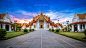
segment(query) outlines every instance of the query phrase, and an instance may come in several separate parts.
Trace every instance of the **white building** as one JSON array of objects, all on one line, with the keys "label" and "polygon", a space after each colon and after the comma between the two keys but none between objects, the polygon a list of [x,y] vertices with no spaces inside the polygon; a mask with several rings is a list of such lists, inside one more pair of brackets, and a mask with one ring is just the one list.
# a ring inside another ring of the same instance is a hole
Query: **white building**
[{"label": "white building", "polygon": [[11,24],[12,26],[11,20],[8,14],[8,13],[4,14],[0,14],[0,28],[6,29],[7,31],[11,31]]},{"label": "white building", "polygon": [[23,30],[24,29],[26,29],[24,28],[31,29],[29,28],[37,30],[43,29],[45,30],[54,29],[62,29],[62,24],[58,23],[54,24],[54,22],[53,22],[49,19],[51,18],[44,15],[43,15],[42,11],[41,14],[35,17],[33,17],[33,21],[32,21],[27,24],[26,23],[21,25]]},{"label": "white building", "polygon": [[82,14],[77,14],[75,13],[74,17],[73,17],[71,25],[72,25],[72,31],[83,32],[84,30],[85,28],[86,30],[86,13]]}]

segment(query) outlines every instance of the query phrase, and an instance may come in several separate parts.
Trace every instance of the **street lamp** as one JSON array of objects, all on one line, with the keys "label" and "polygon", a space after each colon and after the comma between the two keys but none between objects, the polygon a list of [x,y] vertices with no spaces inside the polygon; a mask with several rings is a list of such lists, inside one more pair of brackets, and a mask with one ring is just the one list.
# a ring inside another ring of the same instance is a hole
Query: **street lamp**
[{"label": "street lamp", "polygon": [[16,30],[16,24],[17,20],[14,20],[15,26],[15,32]]},{"label": "street lamp", "polygon": [[59,19],[58,22],[59,24]]},{"label": "street lamp", "polygon": [[68,22],[70,21],[66,21],[67,23],[67,32],[68,30]]}]

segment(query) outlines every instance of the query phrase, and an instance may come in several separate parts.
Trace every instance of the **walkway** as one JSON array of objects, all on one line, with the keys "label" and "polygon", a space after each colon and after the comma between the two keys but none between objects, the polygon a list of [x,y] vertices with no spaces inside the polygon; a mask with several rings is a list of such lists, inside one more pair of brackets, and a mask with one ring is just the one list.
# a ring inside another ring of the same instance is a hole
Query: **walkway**
[{"label": "walkway", "polygon": [[58,34],[55,34],[55,33],[43,30],[38,30],[40,31],[35,31],[27,34],[16,37],[14,37],[14,38],[3,41],[0,41],[0,48],[86,48],[86,44],[80,41],[78,41],[74,39],[69,38]]}]

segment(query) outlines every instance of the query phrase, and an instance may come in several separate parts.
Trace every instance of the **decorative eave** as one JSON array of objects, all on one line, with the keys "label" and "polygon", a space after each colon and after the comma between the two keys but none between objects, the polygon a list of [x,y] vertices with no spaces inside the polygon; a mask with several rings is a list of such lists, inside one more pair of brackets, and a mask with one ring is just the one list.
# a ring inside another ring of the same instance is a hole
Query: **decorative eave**
[{"label": "decorative eave", "polygon": [[12,23],[0,21],[0,23],[5,24],[9,24],[14,25]]},{"label": "decorative eave", "polygon": [[74,22],[69,25],[76,24],[86,23],[86,21],[82,21],[78,22]]}]

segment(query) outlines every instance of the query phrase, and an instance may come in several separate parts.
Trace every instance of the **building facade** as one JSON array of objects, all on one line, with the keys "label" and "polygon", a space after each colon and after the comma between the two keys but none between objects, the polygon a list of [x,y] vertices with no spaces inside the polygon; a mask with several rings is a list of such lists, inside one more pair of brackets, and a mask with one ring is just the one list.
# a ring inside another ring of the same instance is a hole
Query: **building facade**
[{"label": "building facade", "polygon": [[11,20],[8,14],[8,13],[4,14],[0,14],[0,28],[6,29],[7,31],[11,31],[11,24],[12,26]]},{"label": "building facade", "polygon": [[28,23],[25,23],[21,25],[22,27],[20,28],[25,29],[26,28],[27,29],[31,29],[29,28],[37,30],[45,29],[43,30],[56,29],[62,29],[62,24],[58,23],[56,23],[56,24],[49,19],[51,18],[44,15],[43,15],[42,11],[41,14],[35,17],[33,17],[33,20],[27,24]]},{"label": "building facade", "polygon": [[72,20],[72,23],[69,25],[72,25],[72,31],[81,32],[85,31],[83,30],[86,29],[86,13],[82,14],[77,14],[76,12]]}]

